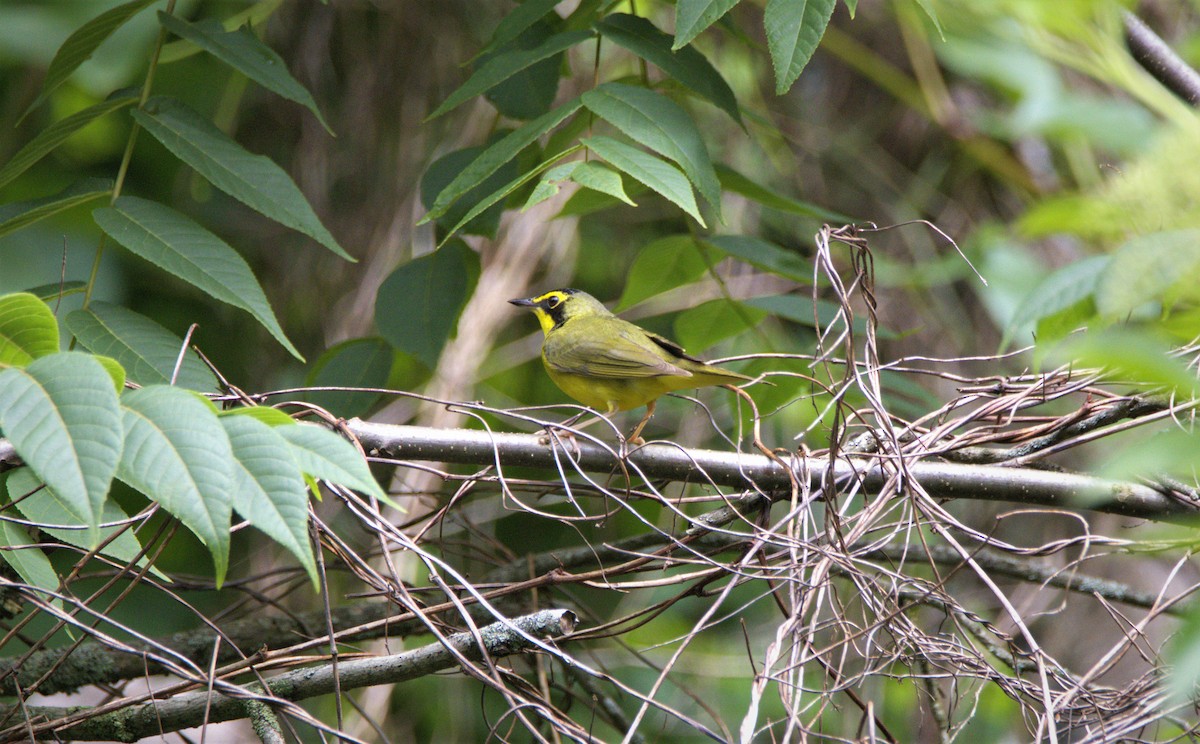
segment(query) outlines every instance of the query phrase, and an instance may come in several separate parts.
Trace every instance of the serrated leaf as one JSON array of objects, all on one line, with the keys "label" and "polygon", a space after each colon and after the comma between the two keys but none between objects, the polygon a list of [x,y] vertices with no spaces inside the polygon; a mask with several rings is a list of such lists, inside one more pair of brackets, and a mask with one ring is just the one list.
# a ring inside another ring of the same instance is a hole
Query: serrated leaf
[{"label": "serrated leaf", "polygon": [[116,476],[145,495],[176,517],[207,546],[213,557],[217,586],[223,583],[228,565],[231,519],[232,449],[224,428],[211,408],[191,393],[171,386],[152,386],[129,392],[122,396],[123,419],[126,445]]},{"label": "serrated leaf", "polygon": [[334,134],[309,91],[291,75],[284,60],[245,26],[227,32],[219,21],[208,19],[192,23],[158,10],[158,18],[161,25],[175,35],[192,42],[263,87],[310,110],[328,132]]},{"label": "serrated leaf", "polygon": [[744,175],[723,164],[718,163],[714,166],[723,189],[744,196],[761,205],[787,213],[835,223],[846,224],[856,222],[856,218],[828,210],[812,203],[795,199],[772,190],[750,179]]},{"label": "serrated leaf", "polygon": [[290,176],[269,158],[249,152],[197,112],[176,99],[160,96],[149,99],[143,109],[133,111],[134,119],[169,150],[216,187],[270,219],[307,235],[341,257],[354,262],[324,226]]},{"label": "serrated leaf", "polygon": [[375,309],[376,324],[381,336],[397,349],[413,355],[431,369],[436,367],[443,348],[457,327],[459,315],[470,295],[480,271],[478,254],[461,241],[455,240],[431,254],[414,259],[400,266],[388,276],[378,290]]},{"label": "serrated leaf", "polygon": [[516,50],[498,55],[484,64],[461,86],[450,94],[447,98],[425,121],[430,121],[452,110],[466,101],[484,93],[513,75],[542,60],[560,53],[594,36],[592,31],[568,31],[551,36],[544,42],[533,49],[525,50]]},{"label": "serrated leaf", "polygon": [[79,352],[60,352],[34,360],[24,369],[10,368],[0,372],[0,428],[24,461],[42,481],[63,498],[63,505],[75,523],[88,526],[88,545],[98,543],[102,508],[123,451],[121,416],[112,380],[101,364],[89,355]]},{"label": "serrated leaf", "polygon": [[57,194],[44,198],[22,202],[11,203],[0,206],[0,236],[6,235],[50,216],[101,197],[110,196],[112,189],[112,182],[104,179],[84,178]]},{"label": "serrated leaf", "polygon": [[[94,353],[112,356],[125,368],[131,380],[143,386],[154,384],[169,384],[184,347],[183,340],[149,318],[117,305],[95,301],[87,308],[71,312],[66,319],[67,327],[83,346]],[[175,384],[198,391],[211,392],[220,388],[217,378],[201,361],[194,351],[187,350],[183,357]]]},{"label": "serrated leaf", "polygon": [[768,0],[764,13],[764,24],[768,47],[775,73],[777,96],[786,93],[799,76],[818,46],[832,15],[836,0]]},{"label": "serrated leaf", "polygon": [[692,188],[686,176],[672,164],[618,140],[603,136],[595,136],[582,141],[585,146],[619,170],[629,175],[681,208],[702,226],[706,225],[698,210]]},{"label": "serrated leaf", "polygon": [[251,524],[279,543],[296,556],[310,576],[315,587],[319,585],[314,556],[308,534],[308,491],[292,454],[293,448],[279,432],[289,427],[276,429],[249,416],[226,416],[220,418],[233,449],[233,507]]},{"label": "serrated leaf", "polygon": [[1183,282],[1194,288],[1200,273],[1200,229],[1161,232],[1136,237],[1121,245],[1113,255],[1096,286],[1096,305],[1101,315],[1114,319],[1122,317],[1147,302],[1161,300],[1168,291]]},{"label": "serrated leaf", "polygon": [[618,173],[604,166],[594,162],[587,161],[579,163],[570,173],[571,180],[582,186],[613,197],[632,206],[636,206],[625,190],[623,182]]},{"label": "serrated leaf", "polygon": [[678,0],[676,6],[674,42],[672,48],[677,50],[685,46],[703,31],[718,20],[737,4],[740,0]]},{"label": "serrated leaf", "polygon": [[142,10],[152,4],[156,0],[133,0],[101,13],[74,31],[64,42],[57,51],[49,66],[39,94],[22,115],[21,120],[50,96],[82,63],[89,59],[98,47],[114,32]]},{"label": "serrated leaf", "polygon": [[773,243],[756,237],[741,235],[719,235],[703,237],[704,242],[715,247],[725,253],[771,273],[803,283],[811,283],[813,276],[813,268],[811,262],[799,254],[785,249]]},{"label": "serrated leaf", "polygon": [[1006,346],[1016,331],[1029,324],[1071,308],[1095,292],[1099,280],[1111,260],[1110,256],[1093,256],[1067,265],[1045,277],[1019,304],[1010,321],[1001,342],[1001,347]]},{"label": "serrated leaf", "polygon": [[481,50],[477,56],[482,56],[514,40],[523,32],[532,26],[552,11],[562,0],[525,0],[501,19],[487,45]]},{"label": "serrated leaf", "polygon": [[358,450],[342,437],[327,429],[313,424],[299,423],[294,426],[281,427],[276,429],[292,446],[292,453],[301,471],[315,478],[337,483],[383,501],[397,510],[405,511],[385,494],[372,475],[366,461]]},{"label": "serrated leaf", "polygon": [[687,45],[673,49],[671,36],[661,31],[650,20],[634,15],[615,13],[605,17],[596,27],[602,36],[627,49],[660,68],[672,78],[723,110],[741,125],[742,121],[735,95],[723,77],[699,51]]},{"label": "serrated leaf", "polygon": [[479,185],[541,136],[555,127],[582,107],[582,101],[577,97],[542,116],[523,125],[500,139],[482,151],[443,188],[439,192],[428,212],[420,221],[422,223],[439,218],[446,213],[451,205],[469,191]]},{"label": "serrated leaf", "polygon": [[[36,524],[41,529],[64,543],[86,549],[90,549],[81,530],[70,528],[77,526],[57,495],[34,476],[28,468],[20,468],[8,474],[7,485],[9,499],[26,519]],[[144,565],[145,557],[138,559],[142,547],[133,531],[119,527],[108,527],[101,530],[100,542],[108,541],[100,552],[105,555],[129,564],[137,558],[139,565]],[[114,501],[108,499],[104,504],[101,520],[104,524],[124,521],[129,518]],[[161,577],[166,578],[160,572],[154,571]]]},{"label": "serrated leaf", "polygon": [[216,299],[247,311],[261,324],[291,353],[299,359],[304,359],[287,338],[275,317],[268,301],[249,266],[236,251],[218,237],[187,217],[164,205],[136,197],[122,196],[110,207],[98,209],[93,214],[95,221],[108,235],[134,253],[198,288]]},{"label": "serrated leaf", "polygon": [[720,185],[707,150],[699,131],[691,117],[675,102],[648,89],[619,83],[606,83],[582,95],[583,102],[590,110],[616,127],[633,140],[674,161],[683,171],[720,218]]},{"label": "serrated leaf", "polygon": [[138,98],[130,96],[121,96],[98,103],[66,117],[43,130],[15,154],[0,170],[0,188],[7,184],[55,149],[73,134],[100,117],[135,103]]},{"label": "serrated leaf", "polygon": [[25,366],[35,359],[59,352],[59,330],[54,314],[46,304],[31,293],[16,293],[0,296],[0,366]]},{"label": "serrated leaf", "polygon": [[690,283],[704,274],[708,267],[697,242],[691,235],[672,235],[654,241],[646,245],[638,252],[629,271],[625,288],[615,310],[619,311],[670,289]]},{"label": "serrated leaf", "polygon": [[[381,389],[387,386],[395,358],[395,350],[381,338],[361,338],[343,342],[328,349],[319,357],[306,377],[306,387],[345,387]],[[380,393],[366,390],[360,392],[332,392],[315,391],[305,394],[306,400],[344,418],[363,416],[371,410],[380,397]]]}]

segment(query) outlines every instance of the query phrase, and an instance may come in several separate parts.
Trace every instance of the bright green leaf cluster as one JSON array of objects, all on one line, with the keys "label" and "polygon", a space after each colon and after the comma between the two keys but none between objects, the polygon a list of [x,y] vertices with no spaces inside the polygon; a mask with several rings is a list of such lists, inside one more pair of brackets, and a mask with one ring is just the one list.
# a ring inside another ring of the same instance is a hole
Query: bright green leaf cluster
[{"label": "bright green leaf cluster", "polygon": [[[582,3],[565,19],[552,12],[560,4],[552,0],[532,0],[521,4],[500,22],[491,40],[476,59],[477,68],[428,118],[438,118],[476,96],[487,95],[502,114],[529,121],[475,155],[471,162],[457,166],[451,179],[440,175],[447,165],[444,160],[432,165],[425,181],[440,185],[422,222],[434,221],[440,230],[439,245],[458,231],[489,235],[492,224],[475,221],[511,197],[527,208],[557,194],[562,183],[569,182],[611,198],[595,204],[633,204],[621,179],[626,176],[680,208],[701,226],[707,226],[695,193],[720,223],[722,187],[762,201],[767,206],[809,216],[827,215],[817,207],[776,195],[744,178],[728,184],[711,158],[697,122],[685,108],[646,80],[603,82],[558,107],[522,105],[519,113],[510,98],[553,100],[554,86],[528,76],[533,66],[545,64],[580,46],[608,42],[658,68],[678,89],[713,104],[742,125],[742,114],[732,89],[712,63],[690,42],[734,7],[738,0],[678,0],[674,36],[660,29],[648,18],[626,13],[610,13],[610,3]],[[766,30],[780,94],[790,88],[814,52],[829,21],[836,0],[771,0],[767,5]],[[582,146],[609,165],[604,170],[567,161]],[[510,177],[497,181],[493,177],[504,166],[513,166],[521,156],[529,156]],[[581,108],[604,123],[610,131],[592,131],[594,120],[582,115]],[[544,151],[537,143],[548,137]],[[537,178],[528,192],[520,191]]]},{"label": "bright green leaf cluster", "polygon": [[[152,321],[127,310],[100,304],[73,314],[67,321],[87,345],[109,349],[129,363],[144,387],[122,392],[126,368],[115,359],[76,351],[59,352],[59,328],[48,305],[30,293],[0,296],[0,434],[11,443],[26,467],[7,476],[7,493],[30,519],[81,535],[69,541],[92,548],[112,532],[101,525],[123,517],[107,497],[116,478],[158,503],[200,538],[212,553],[219,584],[227,571],[233,510],[295,554],[316,583],[316,568],[308,533],[306,477],[325,479],[353,488],[390,504],[356,449],[328,429],[296,422],[279,412],[264,416],[220,414],[204,396],[167,384],[182,343]],[[108,545],[105,551],[116,557],[136,555],[138,549],[130,535]],[[207,386],[211,382],[193,363],[180,365],[179,374]],[[40,576],[40,564],[26,556],[17,568],[29,581]],[[41,493],[32,501],[22,496]]]}]

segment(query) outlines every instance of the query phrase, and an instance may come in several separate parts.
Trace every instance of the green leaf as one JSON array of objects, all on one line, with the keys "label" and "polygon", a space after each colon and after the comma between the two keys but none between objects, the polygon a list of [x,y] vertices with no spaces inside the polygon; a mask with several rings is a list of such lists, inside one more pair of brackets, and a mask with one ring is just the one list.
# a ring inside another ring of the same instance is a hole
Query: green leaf
[{"label": "green leaf", "polygon": [[725,253],[764,270],[802,283],[811,284],[813,277],[813,268],[810,260],[796,252],[787,250],[775,244],[756,237],[741,235],[718,235],[703,238],[704,242],[715,247]]},{"label": "green leaf", "polygon": [[[917,5],[921,8],[932,23],[942,40],[945,41],[945,34],[939,19],[934,9],[930,0],[914,0]],[[854,8],[851,6],[851,16],[853,17]]]},{"label": "green leaf", "polygon": [[1182,626],[1171,640],[1169,645],[1167,685],[1169,697],[1163,705],[1178,706],[1191,706],[1196,698],[1197,685],[1200,685],[1200,606],[1192,605],[1187,609],[1187,616]]},{"label": "green leaf", "polygon": [[737,4],[740,0],[678,0],[676,6],[674,43],[672,48],[677,50],[685,46],[704,30],[718,20]]},{"label": "green leaf", "polygon": [[[523,212],[556,195],[560,189],[558,182],[562,180],[562,173],[558,172],[563,165],[547,172],[533,189],[521,210]],[[575,163],[569,163],[566,167],[573,170]]]},{"label": "green leaf", "polygon": [[346,440],[332,431],[313,424],[299,423],[294,426],[280,427],[276,429],[292,446],[292,453],[301,471],[315,478],[330,481],[353,489],[382,501],[400,511],[405,510],[388,498],[371,473],[366,461],[358,450]]},{"label": "green leaf", "polygon": [[633,140],[676,162],[720,218],[720,185],[700,132],[689,115],[675,102],[648,89],[619,83],[606,83],[582,95],[583,102],[592,111],[616,127]]},{"label": "green leaf", "polygon": [[698,210],[690,183],[681,171],[669,163],[623,142],[604,136],[595,136],[582,141],[585,146],[619,170],[629,175],[681,208],[702,226],[706,225]]},{"label": "green leaf", "polygon": [[96,210],[93,214],[96,222],[111,237],[129,250],[217,299],[247,311],[261,324],[291,353],[299,359],[304,359],[287,338],[277,321],[266,297],[248,265],[236,251],[218,237],[187,217],[161,204],[135,197],[121,196],[113,206]]},{"label": "green leaf", "polygon": [[13,156],[0,170],[0,187],[6,185],[56,148],[72,135],[100,117],[135,103],[138,98],[131,96],[119,96],[96,104],[64,118],[43,130]]},{"label": "green leaf", "polygon": [[[95,353],[109,355],[118,361],[128,373],[129,379],[142,386],[154,384],[170,384],[184,346],[182,339],[149,318],[117,305],[95,301],[88,308],[71,312],[66,319],[66,326],[85,348]],[[183,355],[175,385],[199,391],[210,392],[220,389],[218,379],[190,348]]]},{"label": "green leaf", "polygon": [[1102,368],[1112,375],[1124,381],[1134,382],[1169,391],[1173,395],[1192,397],[1200,383],[1184,361],[1171,355],[1169,346],[1149,334],[1124,328],[1111,328],[1100,331],[1094,331],[1071,338],[1054,353],[1062,362]]},{"label": "green leaf", "polygon": [[742,195],[763,206],[787,213],[834,223],[846,224],[856,222],[856,218],[828,210],[813,203],[794,199],[767,188],[723,164],[716,164],[715,168],[722,187],[728,191]]},{"label": "green leaf", "polygon": [[[233,31],[242,27],[247,27],[252,30],[260,30],[276,12],[283,0],[268,0],[255,3],[244,10],[223,17],[221,24],[225,31]],[[202,49],[191,41],[181,39],[163,45],[159,58],[160,65],[179,61],[200,53]]]},{"label": "green leaf", "polygon": [[279,432],[291,427],[273,428],[249,415],[219,417],[233,449],[233,507],[251,524],[283,546],[299,559],[312,580],[315,588],[319,585],[315,561],[308,533],[308,491],[292,454],[293,448]]},{"label": "green leaf", "polygon": [[228,436],[210,405],[180,388],[159,385],[132,391],[122,395],[125,447],[117,474],[120,479],[141,492],[175,516],[208,547],[213,557],[217,586],[223,583],[228,565],[231,519],[231,490],[235,483],[232,473],[233,454]]},{"label": "green leaf", "polygon": [[540,117],[523,125],[481,151],[439,191],[428,213],[421,219],[419,224],[437,219],[446,214],[450,206],[466,193],[479,186],[490,176],[517,156],[520,152],[581,108],[583,102],[578,98],[574,98]]},{"label": "green leaf", "polygon": [[553,35],[537,47],[527,50],[516,50],[498,55],[484,64],[461,86],[453,92],[447,98],[436,110],[426,118],[426,122],[437,118],[472,98],[482,94],[517,73],[544,59],[554,56],[594,36],[593,31],[583,31],[570,31]]},{"label": "green leaf", "polygon": [[668,75],[727,113],[741,125],[742,120],[734,93],[722,76],[701,53],[689,45],[673,49],[671,36],[661,31],[650,20],[634,15],[615,13],[605,17],[596,27],[602,36],[627,49],[660,68]]},{"label": "green leaf", "polygon": [[636,206],[625,190],[620,174],[598,163],[587,161],[579,163],[570,173],[570,179],[581,186],[609,195],[632,206]]},{"label": "green leaf", "polygon": [[[380,338],[359,338],[340,343],[325,351],[317,360],[306,378],[306,387],[386,388],[395,359],[395,352],[392,346]],[[316,391],[305,394],[305,400],[344,418],[363,416],[371,410],[380,397],[379,392],[328,392]]]},{"label": "green leaf", "polygon": [[28,289],[24,291],[37,297],[47,303],[53,300],[57,300],[75,294],[83,293],[87,286],[85,282],[76,280],[70,280],[41,285]]},{"label": "green leaf", "polygon": [[1001,342],[1001,347],[1006,346],[1018,330],[1041,319],[1054,315],[1074,306],[1094,293],[1101,277],[1111,260],[1110,256],[1094,256],[1072,263],[1052,273],[1035,286],[1021,302],[1009,322]]},{"label": "green leaf", "polygon": [[[60,578],[48,558],[26,528],[20,525],[4,520],[0,525],[0,544],[6,549],[0,550],[0,556],[17,574],[25,583],[49,592],[57,592],[60,588]],[[61,600],[53,599],[54,604],[61,604]]]},{"label": "green leaf", "polygon": [[112,193],[112,182],[104,179],[84,178],[55,195],[39,199],[22,202],[10,203],[0,207],[0,236],[16,231],[40,220],[101,197],[108,196]]},{"label": "green leaf", "polygon": [[[823,328],[828,328],[838,317],[841,308],[833,302],[818,300],[815,305],[811,296],[788,294],[751,298],[742,301],[742,305],[764,311],[770,315],[782,318],[806,326],[816,328],[818,323]],[[864,333],[866,329],[867,319],[857,315],[852,323],[855,333]],[[889,339],[896,338],[896,334],[881,326],[876,332],[879,339]]]},{"label": "green leaf", "polygon": [[524,211],[553,196],[559,192],[559,182],[569,179],[579,185],[613,197],[632,206],[637,206],[626,193],[620,174],[598,163],[586,161],[571,161],[548,170],[531,193],[522,209]]},{"label": "green leaf", "polygon": [[551,12],[562,0],[525,0],[510,12],[498,23],[488,44],[481,50],[477,56],[482,56],[514,40],[525,31]]},{"label": "green leaf", "polygon": [[[41,529],[64,543],[86,549],[90,549],[81,530],[71,528],[81,526],[74,522],[69,511],[64,509],[61,499],[38,479],[29,468],[20,468],[10,473],[7,480],[8,498],[26,519],[36,524]],[[138,558],[142,548],[134,531],[118,526],[102,528],[100,543],[108,542],[100,552],[105,555],[129,564],[137,558],[140,566],[145,564],[145,557]],[[111,499],[104,503],[101,520],[104,524],[127,521],[129,516]]]},{"label": "green leaf", "polygon": [[726,299],[717,299],[691,308],[679,314],[674,321],[674,331],[676,339],[684,346],[698,352],[712,346],[720,341],[743,332],[754,326],[768,315],[763,311],[745,307]]},{"label": "green leaf", "polygon": [[689,235],[672,235],[653,241],[640,250],[629,271],[625,289],[616,307],[618,311],[668,290],[692,282],[704,274],[708,266],[695,239]]},{"label": "green leaf", "polygon": [[98,47],[114,32],[143,9],[152,4],[156,0],[134,0],[112,8],[98,15],[73,32],[59,48],[49,66],[39,94],[22,115],[21,120],[50,96],[82,63],[89,59]]},{"label": "green leaf", "polygon": [[[514,119],[529,120],[545,114],[550,110],[556,97],[563,64],[564,52],[559,52],[515,73],[486,92],[485,97],[501,115]],[[553,34],[561,29],[562,21],[553,15],[554,20],[544,19],[523,31],[518,37],[497,50],[480,55],[476,60],[476,66],[486,65],[491,59],[514,51],[534,49],[546,42]]]},{"label": "green leaf", "polygon": [[375,320],[381,336],[396,348],[411,354],[431,369],[436,368],[441,351],[457,327],[458,318],[470,295],[480,272],[478,255],[460,240],[454,240],[433,253],[412,260],[400,266],[385,279],[378,292],[375,309]]},{"label": "green leaf", "polygon": [[296,421],[279,409],[269,406],[256,405],[236,408],[219,412],[219,416],[248,416],[272,427],[294,425]]},{"label": "green leaf", "polygon": [[46,303],[30,293],[15,293],[0,296],[0,367],[9,366],[23,367],[35,359],[59,352],[59,331],[56,318]]},{"label": "green leaf", "polygon": [[854,18],[856,13],[857,5],[858,0],[844,0],[851,18],[852,19]]},{"label": "green leaf", "polygon": [[1112,256],[1096,287],[1096,304],[1100,314],[1111,319],[1121,318],[1148,302],[1162,300],[1171,288],[1183,286],[1194,288],[1200,275],[1200,230],[1191,229],[1161,232],[1136,237],[1121,245]]},{"label": "green leaf", "polygon": [[768,48],[775,72],[776,94],[781,95],[787,92],[798,77],[816,49],[830,20],[836,0],[768,0],[764,14],[764,27],[766,32]]},{"label": "green leaf", "polygon": [[219,189],[267,217],[311,237],[339,256],[354,261],[342,248],[321,222],[290,176],[267,157],[250,153],[198,113],[178,100],[160,96],[149,99],[143,109],[132,112],[135,120],[169,150]]},{"label": "green leaf", "polygon": [[98,543],[102,508],[122,454],[121,414],[112,380],[101,364],[89,355],[78,352],[60,352],[34,360],[25,369],[9,368],[0,373],[0,428],[24,461],[42,481],[61,497],[73,523],[88,526],[88,545]]},{"label": "green leaf", "polygon": [[328,132],[334,134],[308,90],[291,75],[284,60],[273,50],[267,46],[246,26],[228,32],[220,22],[208,19],[192,23],[159,10],[158,21],[168,31],[195,44],[263,87],[310,110]]},{"label": "green leaf", "polygon": [[460,230],[466,229],[477,217],[495,206],[497,210],[502,209],[500,202],[519,189],[557,161],[573,153],[582,145],[551,156],[540,164],[521,174],[487,196],[479,199],[453,227],[449,229],[438,246],[439,248]]},{"label": "green leaf", "polygon": [[123,366],[115,359],[106,355],[93,354],[94,359],[99,362],[109,376],[113,384],[114,390],[119,394],[123,391],[126,380],[126,372]]}]

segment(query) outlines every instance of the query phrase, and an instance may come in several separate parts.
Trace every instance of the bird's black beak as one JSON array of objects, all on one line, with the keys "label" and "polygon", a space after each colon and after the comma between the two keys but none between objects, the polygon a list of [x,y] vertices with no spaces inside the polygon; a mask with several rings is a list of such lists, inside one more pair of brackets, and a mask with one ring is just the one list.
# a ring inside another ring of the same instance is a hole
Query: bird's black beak
[{"label": "bird's black beak", "polygon": [[512,299],[508,300],[509,303],[517,306],[526,307],[531,307],[536,305],[533,299],[529,298],[520,298],[516,299]]}]

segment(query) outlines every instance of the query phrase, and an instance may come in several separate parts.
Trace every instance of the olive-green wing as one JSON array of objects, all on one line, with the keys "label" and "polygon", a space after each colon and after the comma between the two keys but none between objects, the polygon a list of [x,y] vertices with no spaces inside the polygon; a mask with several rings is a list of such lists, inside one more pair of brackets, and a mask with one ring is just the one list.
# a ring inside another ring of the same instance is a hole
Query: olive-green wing
[{"label": "olive-green wing", "polygon": [[690,372],[664,359],[665,354],[651,343],[642,330],[624,322],[614,323],[609,318],[606,324],[581,323],[575,327],[568,326],[547,338],[543,351],[546,362],[556,371],[600,378],[643,378],[665,376],[691,377]]}]

